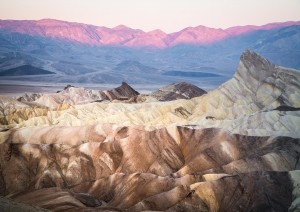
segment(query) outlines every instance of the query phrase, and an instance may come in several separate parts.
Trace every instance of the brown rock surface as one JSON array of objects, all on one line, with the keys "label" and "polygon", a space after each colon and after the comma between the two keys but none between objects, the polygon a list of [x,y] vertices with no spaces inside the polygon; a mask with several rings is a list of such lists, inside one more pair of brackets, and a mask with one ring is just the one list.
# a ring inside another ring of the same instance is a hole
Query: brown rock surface
[{"label": "brown rock surface", "polygon": [[105,97],[103,98],[110,100],[110,101],[115,100],[127,100],[140,94],[125,82],[122,82],[121,86],[118,87],[111,90],[103,91],[102,94],[104,94]]},{"label": "brown rock surface", "polygon": [[[53,109],[61,108],[61,105],[65,104],[72,105],[84,104],[97,101],[100,102],[104,100],[127,100],[140,94],[126,83],[122,82],[121,86],[114,88],[110,90],[105,90],[101,91],[82,88],[76,87],[71,85],[67,85],[63,90],[56,93],[47,93],[43,94],[39,93],[27,93],[17,98],[18,101],[23,103],[28,106],[36,106],[43,107],[43,106],[48,108]],[[22,107],[20,105],[18,108]]]},{"label": "brown rock surface", "polygon": [[[177,211],[181,208],[213,211],[224,210],[231,208],[273,208],[286,209],[292,204],[292,184],[287,172],[300,168],[299,162],[300,140],[286,137],[250,137],[237,135],[218,129],[209,129],[199,130],[182,127],[178,127],[171,133],[165,128],[149,131],[142,127],[117,127],[113,125],[97,125],[83,128],[69,127],[40,127],[20,129],[11,132],[6,142],[0,145],[1,157],[2,195],[6,195],[51,187],[59,187],[72,190],[70,192],[91,194],[91,198],[110,207],[137,211],[144,210],[173,210]],[[219,174],[224,176],[207,181],[207,174]],[[265,188],[263,193],[255,193],[255,188]],[[31,204],[29,196],[25,194],[24,201]],[[231,199],[226,195],[231,191]],[[42,208],[44,204],[36,204]],[[268,203],[268,198],[273,200]]]},{"label": "brown rock surface", "polygon": [[183,82],[179,82],[181,83],[175,83],[164,87],[152,93],[151,95],[158,99],[160,101],[170,101],[180,99],[189,99],[200,96],[207,93],[207,92],[196,86],[189,83]]},{"label": "brown rock surface", "polygon": [[[299,162],[300,152],[300,75],[297,71],[275,66],[255,53],[247,51],[243,54],[233,79],[205,95],[188,100],[178,100],[166,102],[148,102],[132,104],[121,102],[98,102],[76,105],[86,97],[93,99],[95,93],[69,86],[66,90],[70,98],[60,96],[55,109],[46,109],[38,105],[25,104],[10,98],[1,98],[0,167],[0,195],[6,198],[1,198],[0,211],[21,204],[33,205],[35,210],[40,208],[59,211],[224,211],[298,211],[300,207],[300,166]],[[128,85],[124,84],[120,88],[106,93],[108,99],[138,98]],[[54,104],[44,96],[44,103]]]}]

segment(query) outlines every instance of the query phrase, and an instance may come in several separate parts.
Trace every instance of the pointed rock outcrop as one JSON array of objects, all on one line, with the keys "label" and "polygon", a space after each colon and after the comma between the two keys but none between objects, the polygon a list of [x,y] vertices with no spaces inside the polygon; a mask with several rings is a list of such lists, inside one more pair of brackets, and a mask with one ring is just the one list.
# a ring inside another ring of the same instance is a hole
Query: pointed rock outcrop
[{"label": "pointed rock outcrop", "polygon": [[151,95],[158,99],[160,101],[170,101],[178,99],[189,99],[200,96],[207,93],[206,91],[192,84],[185,82],[181,82],[177,83],[174,83],[170,85],[164,87],[152,93]]},{"label": "pointed rock outcrop", "polygon": [[107,90],[102,92],[102,96],[106,99],[111,100],[109,101],[116,100],[127,100],[140,94],[125,82],[122,82],[121,86],[118,87],[111,90]]}]

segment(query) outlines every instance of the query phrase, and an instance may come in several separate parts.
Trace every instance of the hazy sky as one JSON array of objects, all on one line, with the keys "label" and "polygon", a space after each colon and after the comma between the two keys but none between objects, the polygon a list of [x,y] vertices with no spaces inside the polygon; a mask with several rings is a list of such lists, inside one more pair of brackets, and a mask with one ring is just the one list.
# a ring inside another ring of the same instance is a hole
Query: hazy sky
[{"label": "hazy sky", "polygon": [[174,32],[189,26],[194,26],[203,25],[213,27],[225,28],[237,25],[249,25],[247,24],[260,25],[272,22],[281,22],[291,20],[300,20],[300,0],[0,0],[0,19],[28,19],[33,20],[49,18],[85,23],[101,26],[113,27],[120,24],[123,24],[133,28],[138,28],[147,31],[159,28],[166,32]]}]

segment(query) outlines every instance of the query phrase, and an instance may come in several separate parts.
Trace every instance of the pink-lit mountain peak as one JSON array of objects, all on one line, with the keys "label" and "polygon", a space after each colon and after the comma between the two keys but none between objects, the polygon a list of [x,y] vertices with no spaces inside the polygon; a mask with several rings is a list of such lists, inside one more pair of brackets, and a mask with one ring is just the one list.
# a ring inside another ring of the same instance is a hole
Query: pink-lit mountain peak
[{"label": "pink-lit mountain peak", "polygon": [[142,46],[143,47],[165,48],[169,46],[168,45],[166,41],[168,34],[167,34],[161,30],[157,29],[158,30],[153,30],[149,32],[137,35],[136,37],[131,40],[125,43],[126,46],[138,48]]},{"label": "pink-lit mountain peak", "polygon": [[300,25],[300,21],[287,21],[289,22],[285,22],[271,23],[260,26],[251,25],[241,26],[236,26],[225,29],[225,31],[229,34],[233,36],[234,35],[239,35],[251,32],[257,30],[270,30],[278,28],[290,26],[295,25]]},{"label": "pink-lit mountain peak", "polygon": [[163,37],[169,35],[163,31],[159,29],[155,29],[155,30],[150,31],[145,34],[156,36],[161,37]]},{"label": "pink-lit mountain peak", "polygon": [[202,44],[206,44],[218,41],[223,39],[227,37],[228,33],[222,29],[211,28],[206,26],[198,25],[200,26],[192,27],[188,27],[178,32],[177,32],[170,34],[169,43],[170,41],[171,45],[175,45],[181,43]]},{"label": "pink-lit mountain peak", "polygon": [[3,30],[36,36],[47,37],[58,39],[68,40],[70,42],[76,42],[95,46],[110,45],[127,46],[135,48],[151,47],[158,48],[165,48],[181,44],[207,44],[219,41],[227,38],[249,33],[250,33],[256,30],[267,30],[294,25],[300,25],[300,21],[293,21],[281,23],[272,23],[261,26],[254,26],[252,25],[231,27],[227,29],[220,29],[212,28],[200,25],[195,27],[188,27],[180,31],[168,34],[158,29],[149,32],[145,32],[139,29],[133,29],[124,25],[119,25],[113,28],[101,27],[79,23],[50,19],[41,19],[43,20],[33,21],[27,20],[23,21],[9,20],[0,20],[0,30]]},{"label": "pink-lit mountain peak", "polygon": [[128,29],[132,30],[132,28],[126,26],[121,24],[122,25],[119,25],[111,29],[118,30],[128,30]]},{"label": "pink-lit mountain peak", "polygon": [[68,22],[52,19],[43,19],[35,21],[36,25],[43,26],[49,26],[47,27],[54,26],[62,26],[75,25],[79,25],[78,23],[72,22]]}]

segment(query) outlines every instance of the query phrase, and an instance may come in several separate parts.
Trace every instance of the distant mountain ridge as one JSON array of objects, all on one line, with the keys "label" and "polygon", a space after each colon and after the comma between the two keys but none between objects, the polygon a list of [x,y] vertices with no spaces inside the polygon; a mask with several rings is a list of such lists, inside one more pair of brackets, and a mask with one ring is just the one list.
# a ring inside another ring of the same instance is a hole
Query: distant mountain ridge
[{"label": "distant mountain ridge", "polygon": [[136,29],[132,29],[122,25],[112,28],[100,27],[88,25],[47,19],[39,21],[0,21],[0,72],[28,65],[55,73],[41,75],[37,77],[28,75],[12,74],[1,76],[0,83],[8,81],[60,83],[67,84],[97,84],[101,83],[118,85],[123,81],[127,82],[132,85],[155,85],[156,90],[162,85],[184,81],[191,83],[207,90],[217,87],[231,77],[237,65],[240,54],[247,49],[253,50],[271,61],[275,64],[300,70],[300,22],[273,23],[262,26],[241,26],[224,29],[215,29],[202,26],[194,27],[189,27],[178,32],[167,34],[160,30],[146,32]]},{"label": "distant mountain ridge", "polygon": [[175,46],[181,44],[198,44],[200,45],[213,43],[237,36],[247,34],[260,30],[270,30],[295,25],[300,25],[300,21],[292,21],[280,23],[272,23],[260,26],[249,25],[245,26],[237,26],[224,29],[211,28],[204,26],[188,27],[180,31],[168,34],[158,29],[149,32],[145,32],[139,29],[132,29],[126,26],[122,25],[113,28],[109,28],[101,26],[96,26],[85,24],[49,19],[43,19],[38,21],[28,20],[0,20],[0,31],[14,32],[28,35],[65,40],[73,42],[95,46],[104,46],[108,45],[119,46],[124,46],[134,48],[142,48],[146,47],[159,48],[161,49]]}]

